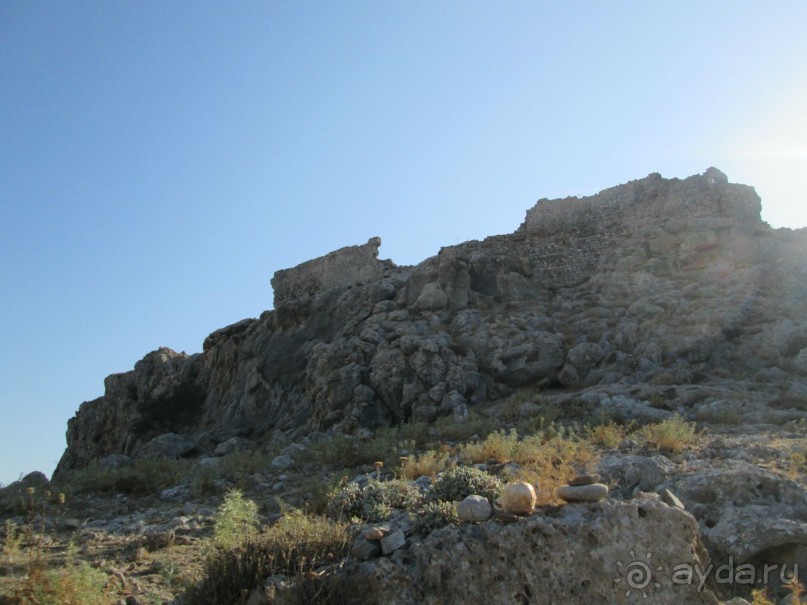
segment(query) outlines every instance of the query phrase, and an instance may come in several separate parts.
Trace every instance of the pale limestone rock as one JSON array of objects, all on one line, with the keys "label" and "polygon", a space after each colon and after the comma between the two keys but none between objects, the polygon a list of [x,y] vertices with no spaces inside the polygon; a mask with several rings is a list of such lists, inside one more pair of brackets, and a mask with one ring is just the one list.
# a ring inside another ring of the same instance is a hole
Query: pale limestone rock
[{"label": "pale limestone rock", "polygon": [[506,485],[503,489],[500,499],[501,507],[505,512],[520,515],[530,515],[534,510],[536,502],[536,495],[534,487],[530,483],[524,482],[514,482]]},{"label": "pale limestone rock", "polygon": [[457,514],[460,520],[468,522],[482,522],[488,520],[492,514],[492,508],[488,499],[482,496],[476,495],[470,495],[457,504]]}]

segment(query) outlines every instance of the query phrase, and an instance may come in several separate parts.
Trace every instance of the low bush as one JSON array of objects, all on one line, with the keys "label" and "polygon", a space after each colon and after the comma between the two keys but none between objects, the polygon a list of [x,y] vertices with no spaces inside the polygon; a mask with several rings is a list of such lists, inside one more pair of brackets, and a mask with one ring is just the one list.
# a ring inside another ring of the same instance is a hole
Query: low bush
[{"label": "low bush", "polygon": [[387,481],[380,481],[371,479],[366,486],[362,487],[353,482],[344,484],[334,489],[329,497],[326,509],[328,516],[334,519],[344,519],[359,518],[370,521],[380,520],[388,516],[395,510],[413,510],[418,507],[422,499],[420,491],[417,487],[405,480],[394,479]]},{"label": "low bush", "polygon": [[438,501],[436,502],[430,502],[418,510],[415,516],[414,530],[418,533],[427,534],[437,529],[450,525],[459,524],[459,519],[457,513],[456,502],[451,502]]},{"label": "low bush", "polygon": [[429,498],[433,502],[440,501],[449,502],[460,501],[470,495],[480,495],[486,497],[492,502],[498,497],[502,484],[498,478],[484,471],[472,466],[460,466],[449,470],[438,476],[433,483]]},{"label": "low bush", "polygon": [[[202,579],[183,595],[183,602],[189,605],[232,605],[243,603],[251,590],[261,584],[269,576],[282,574],[295,584],[293,594],[297,603],[301,605],[313,602],[326,603],[339,603],[348,587],[336,576],[313,584],[312,572],[339,560],[346,554],[349,541],[348,525],[320,517],[306,515],[299,511],[290,511],[273,526],[255,538],[232,549],[216,549],[206,561]],[[312,594],[321,594],[321,599],[308,600]]]},{"label": "low bush", "polygon": [[618,447],[621,442],[625,439],[627,431],[625,427],[609,420],[608,422],[588,427],[586,430],[586,438],[594,445],[606,449],[612,449]]},{"label": "low bush", "polygon": [[678,453],[696,443],[696,433],[694,423],[686,422],[681,416],[677,414],[658,423],[646,425],[637,431],[636,435],[644,442],[646,446],[670,453]]}]

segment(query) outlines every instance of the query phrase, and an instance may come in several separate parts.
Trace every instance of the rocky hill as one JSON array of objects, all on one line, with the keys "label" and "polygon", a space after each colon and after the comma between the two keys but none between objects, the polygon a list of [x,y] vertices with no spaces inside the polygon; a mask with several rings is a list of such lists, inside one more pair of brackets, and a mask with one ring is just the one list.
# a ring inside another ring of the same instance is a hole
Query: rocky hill
[{"label": "rocky hill", "polygon": [[[775,402],[807,396],[807,231],[774,230],[760,220],[760,199],[751,187],[731,183],[714,168],[686,179],[665,179],[656,174],[585,197],[538,201],[514,233],[448,247],[413,268],[377,259],[379,237],[362,246],[348,247],[274,275],[275,309],[211,333],[201,354],[187,355],[164,348],[147,354],[131,371],[106,377],[104,397],[83,404],[68,426],[67,447],[55,475],[113,455],[144,456],[168,446],[181,455],[206,455],[231,438],[269,439],[277,430],[294,439],[315,431],[349,432],[450,415],[460,418],[475,409],[484,409],[523,387],[538,388],[558,406],[581,400],[609,415],[658,417],[660,411],[679,411],[694,418],[731,413],[748,423],[803,416]],[[726,403],[730,393],[743,393],[742,403]]]},{"label": "rocky hill", "polygon": [[[378,259],[379,237],[274,274],[274,309],[211,333],[198,355],[162,349],[148,353],[131,371],[106,377],[104,396],[83,404],[68,424],[66,450],[50,482],[37,472],[1,491],[0,603],[38,603],[33,595],[66,590],[40,571],[43,559],[85,579],[98,572],[105,595],[127,605],[166,602],[181,605],[338,603],[342,604],[715,603],[799,604],[793,589],[807,558],[807,230],[772,229],[760,219],[760,199],[751,187],[731,183],[715,168],[682,180],[652,175],[587,197],[537,201],[516,232],[448,247],[413,267]],[[222,536],[261,525],[261,533],[224,544]],[[77,545],[82,567],[71,562],[69,544]]]}]

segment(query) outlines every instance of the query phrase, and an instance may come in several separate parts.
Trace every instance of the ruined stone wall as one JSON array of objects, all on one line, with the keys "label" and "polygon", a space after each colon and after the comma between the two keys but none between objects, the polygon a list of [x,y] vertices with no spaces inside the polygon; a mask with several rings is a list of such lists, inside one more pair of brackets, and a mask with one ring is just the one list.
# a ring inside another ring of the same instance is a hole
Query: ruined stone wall
[{"label": "ruined stone wall", "polygon": [[292,268],[276,271],[271,281],[274,292],[274,303],[275,307],[287,301],[309,297],[322,290],[333,287],[350,285],[364,282],[382,277],[385,269],[390,265],[389,261],[382,261],[377,258],[381,241],[380,237],[372,237],[365,245],[348,246],[329,253],[323,256],[305,262]]},{"label": "ruined stone wall", "polygon": [[718,170],[711,168],[703,174],[683,179],[665,179],[655,172],[645,178],[607,189],[595,195],[581,198],[573,197],[552,200],[541,199],[527,212],[525,221],[516,233],[524,237],[536,277],[550,288],[562,288],[582,283],[594,273],[603,254],[628,238],[642,236],[651,239],[661,232],[676,233],[717,228],[753,229],[763,225],[759,218],[761,207],[759,198],[751,187],[728,183],[726,176]]}]

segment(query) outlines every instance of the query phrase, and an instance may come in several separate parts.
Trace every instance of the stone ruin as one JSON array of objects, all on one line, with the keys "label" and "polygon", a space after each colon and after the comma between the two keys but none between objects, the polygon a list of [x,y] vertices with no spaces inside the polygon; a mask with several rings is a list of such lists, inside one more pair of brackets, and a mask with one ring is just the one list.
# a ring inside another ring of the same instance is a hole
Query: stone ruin
[{"label": "stone ruin", "polygon": [[366,244],[344,247],[317,258],[302,263],[294,267],[277,271],[271,280],[274,291],[274,307],[290,301],[310,297],[323,290],[335,287],[355,285],[381,278],[389,268],[395,266],[390,260],[378,260],[378,249],[382,243],[380,237],[371,237]]}]

